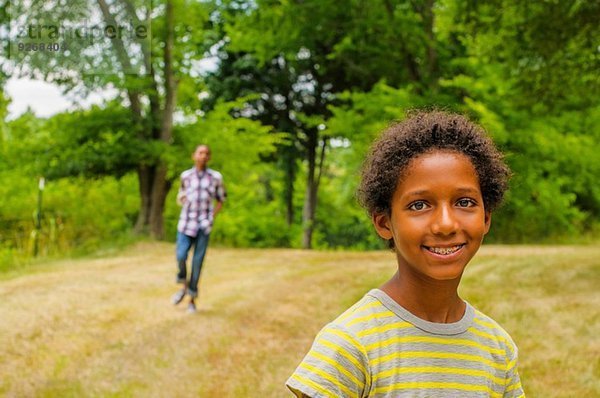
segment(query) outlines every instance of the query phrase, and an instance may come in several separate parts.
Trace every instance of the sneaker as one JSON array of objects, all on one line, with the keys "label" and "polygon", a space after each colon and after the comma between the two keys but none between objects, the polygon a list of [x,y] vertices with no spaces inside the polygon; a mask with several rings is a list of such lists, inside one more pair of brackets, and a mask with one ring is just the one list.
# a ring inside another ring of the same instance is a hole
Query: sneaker
[{"label": "sneaker", "polygon": [[185,296],[185,289],[182,289],[174,294],[171,298],[173,305],[177,305],[178,304],[182,301]]},{"label": "sneaker", "polygon": [[187,312],[190,313],[195,313],[197,311],[195,303],[191,302],[188,305]]}]

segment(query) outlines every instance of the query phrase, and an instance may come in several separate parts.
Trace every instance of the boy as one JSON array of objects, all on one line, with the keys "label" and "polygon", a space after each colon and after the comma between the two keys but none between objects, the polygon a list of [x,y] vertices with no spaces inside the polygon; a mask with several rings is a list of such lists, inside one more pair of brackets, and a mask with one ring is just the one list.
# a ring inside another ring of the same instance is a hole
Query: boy
[{"label": "boy", "polygon": [[[175,306],[180,303],[187,293],[191,297],[188,306],[188,312],[192,313],[196,312],[195,300],[198,295],[198,282],[214,219],[221,209],[226,196],[222,175],[218,172],[207,167],[211,155],[210,148],[206,145],[198,145],[192,156],[194,167],[181,173],[181,182],[177,197],[177,201],[182,207],[178,225],[176,248],[176,257],[178,266],[177,283],[183,284],[182,288],[172,296],[172,302]],[[192,258],[191,273],[189,282],[186,277],[187,271],[186,260],[192,246],[194,246],[194,254]],[[216,200],[216,205],[212,205]]]},{"label": "boy", "polygon": [[310,351],[287,382],[287,386],[299,397],[524,397],[517,369],[517,348],[508,334],[493,320],[475,309],[459,297],[457,290],[464,269],[479,248],[490,226],[492,212],[501,202],[510,173],[500,154],[483,130],[462,116],[437,111],[416,114],[401,123],[391,126],[374,145],[365,165],[359,190],[359,199],[370,215],[376,231],[395,252],[398,270],[393,277],[378,289],[374,289],[330,324],[326,325],[317,336]]}]

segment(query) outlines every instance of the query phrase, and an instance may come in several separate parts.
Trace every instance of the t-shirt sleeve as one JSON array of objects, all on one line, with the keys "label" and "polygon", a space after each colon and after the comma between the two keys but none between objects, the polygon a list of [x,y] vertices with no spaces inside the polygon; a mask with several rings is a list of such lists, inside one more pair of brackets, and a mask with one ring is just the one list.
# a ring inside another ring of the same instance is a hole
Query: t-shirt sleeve
[{"label": "t-shirt sleeve", "polygon": [[511,360],[508,365],[508,369],[506,378],[507,380],[505,391],[503,397],[506,398],[526,398],[521,384],[520,377],[518,371],[518,351],[515,345],[514,350],[514,354]]},{"label": "t-shirt sleeve", "polygon": [[186,191],[184,175],[183,172],[180,177],[180,182],[178,191],[177,196],[177,201],[179,204],[182,198],[182,197],[186,195]]},{"label": "t-shirt sleeve", "polygon": [[216,193],[215,197],[219,202],[223,202],[226,200],[227,194],[226,190],[224,185],[222,176],[219,176],[218,181],[217,179]]},{"label": "t-shirt sleeve", "polygon": [[287,386],[297,397],[326,398],[356,398],[363,397],[368,383],[368,361],[363,347],[357,339],[351,333],[336,325],[329,324],[318,334],[310,350],[287,382]]}]

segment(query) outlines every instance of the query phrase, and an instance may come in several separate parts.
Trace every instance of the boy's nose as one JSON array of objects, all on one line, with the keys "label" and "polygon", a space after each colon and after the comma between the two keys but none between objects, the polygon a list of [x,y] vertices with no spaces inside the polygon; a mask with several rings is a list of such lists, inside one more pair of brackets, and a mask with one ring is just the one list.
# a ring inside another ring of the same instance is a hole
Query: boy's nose
[{"label": "boy's nose", "polygon": [[451,206],[444,205],[439,207],[435,213],[433,221],[431,227],[433,233],[443,235],[450,235],[456,232],[458,228],[458,224]]}]

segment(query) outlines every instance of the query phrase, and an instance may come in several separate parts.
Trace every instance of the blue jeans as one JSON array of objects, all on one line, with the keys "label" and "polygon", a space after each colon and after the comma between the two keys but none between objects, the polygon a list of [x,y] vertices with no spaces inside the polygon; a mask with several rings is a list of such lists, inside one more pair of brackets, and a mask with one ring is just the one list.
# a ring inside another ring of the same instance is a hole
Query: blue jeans
[{"label": "blue jeans", "polygon": [[176,257],[179,271],[177,275],[177,283],[186,283],[187,281],[186,277],[187,269],[186,265],[188,254],[193,244],[194,246],[194,253],[192,258],[191,275],[189,282],[187,286],[187,291],[190,296],[194,298],[198,296],[198,284],[201,270],[209,239],[209,235],[200,230],[196,237],[191,237],[178,231],[176,245]]}]

